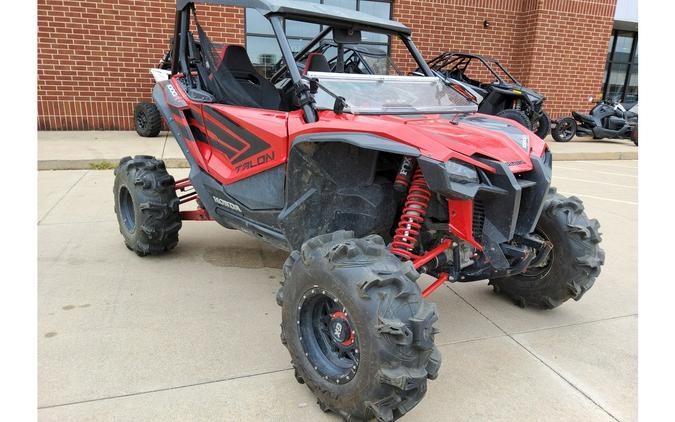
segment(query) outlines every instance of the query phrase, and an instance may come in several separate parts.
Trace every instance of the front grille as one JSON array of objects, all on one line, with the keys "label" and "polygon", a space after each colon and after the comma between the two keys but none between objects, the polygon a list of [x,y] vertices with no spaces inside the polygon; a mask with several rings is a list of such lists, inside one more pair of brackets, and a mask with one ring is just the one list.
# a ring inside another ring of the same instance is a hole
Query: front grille
[{"label": "front grille", "polygon": [[540,213],[542,204],[550,183],[550,171],[540,158],[531,156],[533,167],[530,171],[514,174],[506,164],[486,159],[481,160],[496,169],[495,173],[484,172],[481,176],[484,187],[479,190],[474,198],[474,221],[473,230],[474,238],[481,243],[488,242],[498,244],[509,241],[516,235],[524,236],[531,233]]},{"label": "front grille", "polygon": [[474,239],[480,243],[482,241],[484,221],[485,221],[485,212],[484,207],[481,201],[475,200],[473,208],[473,221],[472,234]]}]

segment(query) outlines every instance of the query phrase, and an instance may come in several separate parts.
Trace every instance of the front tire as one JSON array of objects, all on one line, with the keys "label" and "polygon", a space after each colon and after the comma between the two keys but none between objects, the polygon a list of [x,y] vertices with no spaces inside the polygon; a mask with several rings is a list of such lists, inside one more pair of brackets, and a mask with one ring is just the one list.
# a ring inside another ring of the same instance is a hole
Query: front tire
[{"label": "front tire", "polygon": [[601,239],[598,220],[587,217],[581,200],[573,196],[568,198],[557,193],[555,188],[551,188],[534,233],[553,243],[553,248],[545,265],[539,268],[528,268],[527,272],[509,277],[489,280],[495,292],[505,294],[521,307],[527,306],[546,309],[555,308],[571,298],[578,301],[593,285],[604,263],[605,253],[599,246]]},{"label": "front tire", "polygon": [[313,238],[304,243],[300,252],[294,251],[284,265],[282,286],[276,299],[282,307],[282,342],[289,350],[297,381],[306,384],[317,397],[321,410],[332,410],[346,420],[363,420],[394,421],[416,406],[426,393],[428,379],[436,379],[441,363],[441,356],[434,344],[434,323],[437,319],[435,305],[423,300],[419,286],[413,281],[419,276],[409,263],[403,263],[387,250],[381,237],[374,234],[361,239],[354,238],[352,232],[339,231]]},{"label": "front tire", "polygon": [[576,120],[570,117],[565,117],[558,122],[556,126],[552,132],[552,136],[556,142],[568,142],[573,139],[576,134],[577,128],[577,124]]},{"label": "front tire", "polygon": [[505,109],[496,114],[496,116],[516,121],[517,122],[526,128],[531,131],[532,129],[532,124],[527,116],[523,111],[515,109]]},{"label": "front tire", "polygon": [[174,178],[167,173],[164,162],[150,156],[123,157],[114,172],[115,178],[113,191],[114,195],[114,209],[117,216],[120,231],[123,236],[126,246],[140,256],[163,253],[174,248],[178,241],[178,232],[182,225],[179,212],[179,200],[176,195]]}]

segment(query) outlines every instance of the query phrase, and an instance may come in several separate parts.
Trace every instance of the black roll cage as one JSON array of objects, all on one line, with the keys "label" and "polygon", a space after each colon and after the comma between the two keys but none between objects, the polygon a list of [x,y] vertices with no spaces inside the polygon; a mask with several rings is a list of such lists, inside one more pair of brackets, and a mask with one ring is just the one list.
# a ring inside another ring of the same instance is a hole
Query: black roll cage
[{"label": "black roll cage", "polygon": [[[381,53],[370,52],[363,50],[361,45],[356,45],[350,48],[349,44],[339,44],[332,40],[328,40],[322,39],[331,31],[331,27],[327,27],[314,39],[309,42],[300,52],[296,53],[294,57],[296,62],[304,60],[311,53],[318,52],[324,54],[330,47],[338,49],[338,53],[335,58],[329,61],[329,64],[335,60],[337,69],[340,65],[340,58],[342,57],[342,66],[344,66],[344,55],[350,52],[353,54],[350,57],[356,56],[366,69],[369,74],[375,74],[374,70],[363,56],[378,57],[389,59],[389,55],[385,52]],[[270,79],[274,83],[278,82],[285,73],[286,67],[283,59],[277,63],[277,69]],[[396,72],[401,73],[400,69],[394,62],[390,60]],[[318,44],[320,45],[315,49],[313,48]]]},{"label": "black roll cage", "polygon": [[497,79],[502,84],[508,84],[508,82],[504,81],[498,73],[493,69],[492,64],[497,65],[501,71],[503,71],[515,84],[520,85],[520,82],[502,65],[496,59],[479,55],[466,53],[446,52],[431,60],[428,64],[430,68],[441,71],[442,69],[452,65],[452,67],[457,69],[464,73],[472,59],[479,60]]},{"label": "black roll cage", "polygon": [[[297,65],[297,60],[313,48],[335,27],[354,30],[364,30],[399,37],[413,57],[419,67],[426,76],[436,76],[429,67],[407,32],[397,32],[386,29],[357,24],[333,18],[323,18],[281,13],[270,13],[265,16],[271,24],[281,51],[282,58],[285,63],[294,62],[295,66],[284,65],[274,74],[287,70],[293,83],[297,87],[300,103],[303,109],[306,122],[317,122],[317,115],[308,89],[303,89],[302,77]],[[189,44],[190,13],[196,14],[194,2],[188,2],[185,7],[176,11],[174,31],[174,41],[171,68],[171,75],[182,74],[186,78],[188,90],[195,89],[195,85],[188,56]],[[284,19],[320,24],[327,26],[299,52],[294,55],[283,28]]]}]

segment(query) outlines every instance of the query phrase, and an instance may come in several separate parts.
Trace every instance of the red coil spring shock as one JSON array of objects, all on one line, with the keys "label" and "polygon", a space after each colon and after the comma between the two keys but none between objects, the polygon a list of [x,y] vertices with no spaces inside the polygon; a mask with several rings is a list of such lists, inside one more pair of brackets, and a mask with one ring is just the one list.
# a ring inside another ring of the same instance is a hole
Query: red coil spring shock
[{"label": "red coil spring shock", "polygon": [[425,215],[432,195],[425,180],[421,169],[418,167],[415,171],[413,176],[404,206],[403,211],[390,248],[392,253],[403,259],[413,259],[418,256],[412,252],[418,240]]}]

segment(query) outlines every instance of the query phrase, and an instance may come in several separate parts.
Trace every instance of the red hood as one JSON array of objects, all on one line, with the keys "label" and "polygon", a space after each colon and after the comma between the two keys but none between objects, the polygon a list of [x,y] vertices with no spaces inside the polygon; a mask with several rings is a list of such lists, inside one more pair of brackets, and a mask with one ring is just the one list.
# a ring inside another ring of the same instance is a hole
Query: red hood
[{"label": "red hood", "polygon": [[[365,132],[391,139],[419,149],[422,155],[441,161],[446,161],[452,158],[464,159],[476,155],[480,155],[508,164],[513,172],[527,171],[532,169],[530,155],[541,156],[546,148],[544,141],[517,123],[510,120],[475,113],[468,115],[437,115],[393,116],[354,115],[348,114],[337,115],[329,111],[321,111],[318,123],[306,124],[294,112],[289,120],[289,133],[291,141],[297,136],[318,132],[332,132],[336,131]],[[526,135],[529,141],[528,152],[516,142]]]}]

